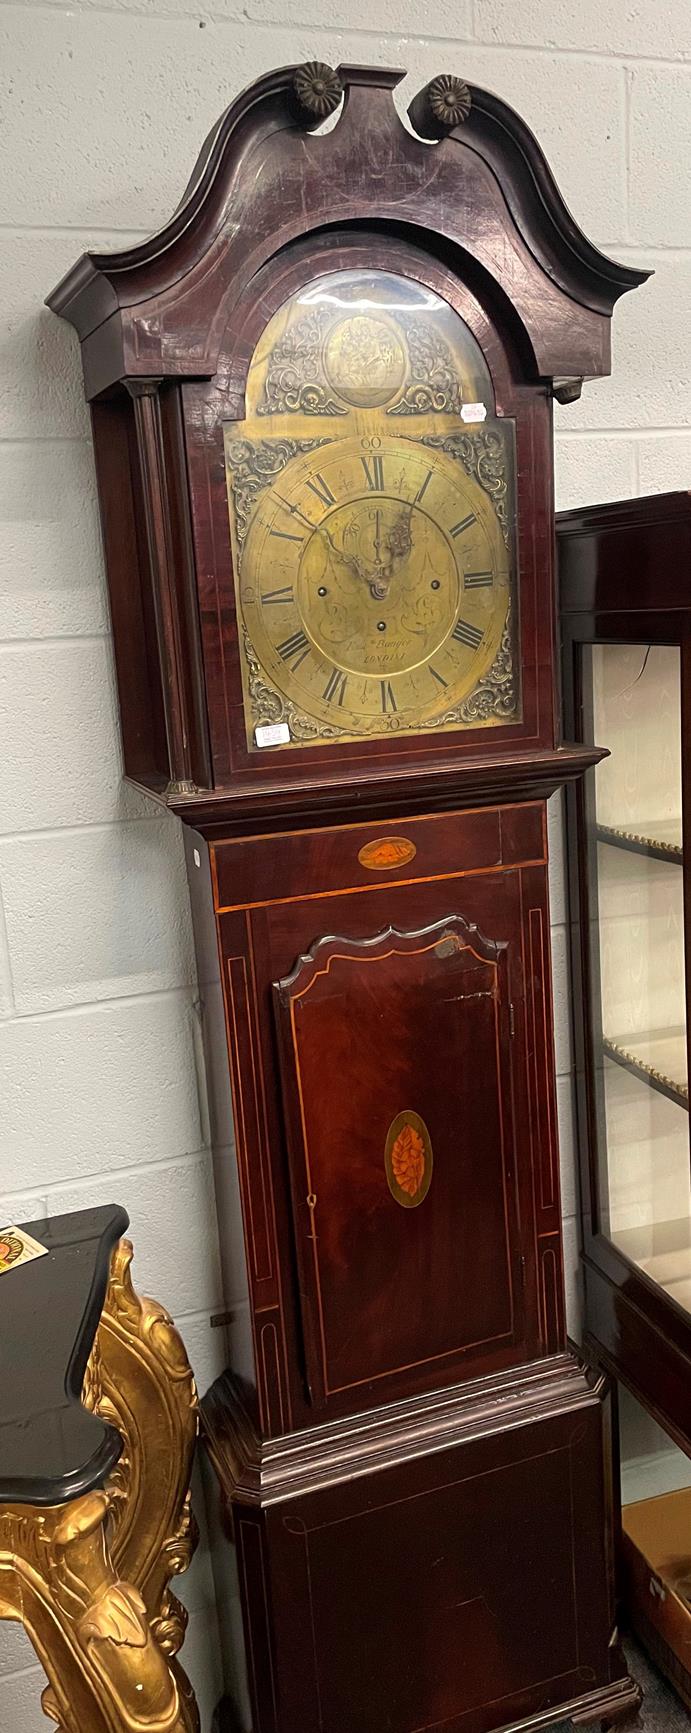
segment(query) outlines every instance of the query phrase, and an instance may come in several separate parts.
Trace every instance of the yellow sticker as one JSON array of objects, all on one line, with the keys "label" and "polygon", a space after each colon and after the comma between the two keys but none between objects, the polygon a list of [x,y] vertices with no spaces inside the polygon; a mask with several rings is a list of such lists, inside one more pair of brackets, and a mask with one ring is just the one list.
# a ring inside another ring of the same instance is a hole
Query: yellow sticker
[{"label": "yellow sticker", "polygon": [[40,1244],[24,1231],[12,1225],[0,1229],[0,1275],[47,1254],[48,1248]]}]

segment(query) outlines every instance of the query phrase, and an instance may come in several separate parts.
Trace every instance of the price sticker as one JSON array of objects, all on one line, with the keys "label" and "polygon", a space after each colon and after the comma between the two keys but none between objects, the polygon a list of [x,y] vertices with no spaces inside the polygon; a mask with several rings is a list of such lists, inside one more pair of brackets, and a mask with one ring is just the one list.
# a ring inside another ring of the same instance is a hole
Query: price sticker
[{"label": "price sticker", "polygon": [[288,723],[278,723],[255,726],[255,742],[258,747],[263,748],[271,747],[289,743],[290,739],[290,731]]}]

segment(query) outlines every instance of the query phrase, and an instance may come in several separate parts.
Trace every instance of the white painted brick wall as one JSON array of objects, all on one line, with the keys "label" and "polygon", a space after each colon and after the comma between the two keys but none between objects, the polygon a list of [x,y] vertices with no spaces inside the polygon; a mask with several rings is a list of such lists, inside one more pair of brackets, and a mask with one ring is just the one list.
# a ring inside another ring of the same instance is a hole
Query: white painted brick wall
[{"label": "white painted brick wall", "polygon": [[[123,788],[92,463],[75,338],[41,305],[46,292],[86,246],[122,246],[166,220],[178,200],[205,132],[234,93],[269,67],[309,56],[408,67],[401,103],[439,69],[465,74],[511,101],[538,133],[572,211],[593,240],[622,259],[654,265],[654,280],[622,303],[615,318],[614,379],[587,387],[581,403],[557,414],[557,487],[561,506],[691,483],[691,180],[691,7],[684,0],[427,0],[423,37],[417,0],[274,0],[54,0],[1,4],[0,43],[3,186],[0,261],[0,1085],[0,1216],[6,1219],[119,1199],[131,1211],[138,1284],[166,1302],[182,1327],[202,1389],[217,1371],[222,1349],[207,1320],[221,1300],[211,1183],[197,1084],[199,1044],[187,900],[176,825]],[[564,1206],[571,1315],[577,1317],[575,1197],[563,887],[558,859],[553,874],[554,957]],[[184,1656],[201,1695],[205,1733],[218,1683],[212,1585],[204,1546],[184,1592],[193,1612]],[[39,1674],[22,1634],[0,1629],[0,1722],[15,1733],[40,1733]],[[552,844],[560,857],[559,806],[551,820]]]}]

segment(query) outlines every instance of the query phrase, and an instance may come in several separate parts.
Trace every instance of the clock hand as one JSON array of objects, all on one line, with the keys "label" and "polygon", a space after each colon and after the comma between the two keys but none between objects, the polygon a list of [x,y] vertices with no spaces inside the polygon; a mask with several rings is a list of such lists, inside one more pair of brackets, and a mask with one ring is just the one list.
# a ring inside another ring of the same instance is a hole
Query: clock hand
[{"label": "clock hand", "polygon": [[377,510],[375,520],[375,536],[374,543],[377,555],[376,565],[373,570],[368,570],[357,556],[349,554],[337,546],[327,526],[318,526],[318,533],[324,536],[330,550],[342,564],[357,577],[367,584],[373,599],[380,600],[387,598],[396,560],[403,559],[410,551],[413,542],[410,534],[411,508],[403,512],[385,539],[385,544],[389,557],[388,565],[384,566],[381,561],[382,538],[381,533],[381,512]]},{"label": "clock hand", "polygon": [[407,556],[412,548],[411,522],[412,518],[412,506],[407,511],[403,510],[393,525],[387,541],[387,550],[390,556],[389,571],[393,569],[395,562]]},{"label": "clock hand", "polygon": [[412,549],[412,538],[410,530],[412,506],[407,512],[403,511],[392,527],[385,544],[389,557],[388,565],[385,567],[378,563],[376,578],[370,585],[371,594],[377,599],[384,599],[388,594],[396,562],[406,557]]},{"label": "clock hand", "polygon": [[375,563],[378,569],[381,565],[380,551],[381,545],[381,513],[378,507],[375,513],[375,530],[374,543],[376,559]]},{"label": "clock hand", "polygon": [[330,549],[342,563],[358,577],[369,584],[370,576],[356,556],[347,554],[336,545],[328,529],[323,526],[319,526],[319,533],[324,536]]}]

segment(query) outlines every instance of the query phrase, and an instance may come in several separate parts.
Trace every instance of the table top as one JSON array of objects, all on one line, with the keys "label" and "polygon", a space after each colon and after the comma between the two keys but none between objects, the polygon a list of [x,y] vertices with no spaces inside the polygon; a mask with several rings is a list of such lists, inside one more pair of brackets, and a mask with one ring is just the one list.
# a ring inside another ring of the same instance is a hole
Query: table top
[{"label": "table top", "polygon": [[101,1484],[120,1456],[123,1443],[119,1433],[80,1404],[84,1375],[101,1314],[108,1282],[111,1251],[130,1223],[125,1210],[112,1205],[17,1225],[48,1250],[46,1254],[0,1275],[0,1502],[51,1505],[68,1501]]}]

